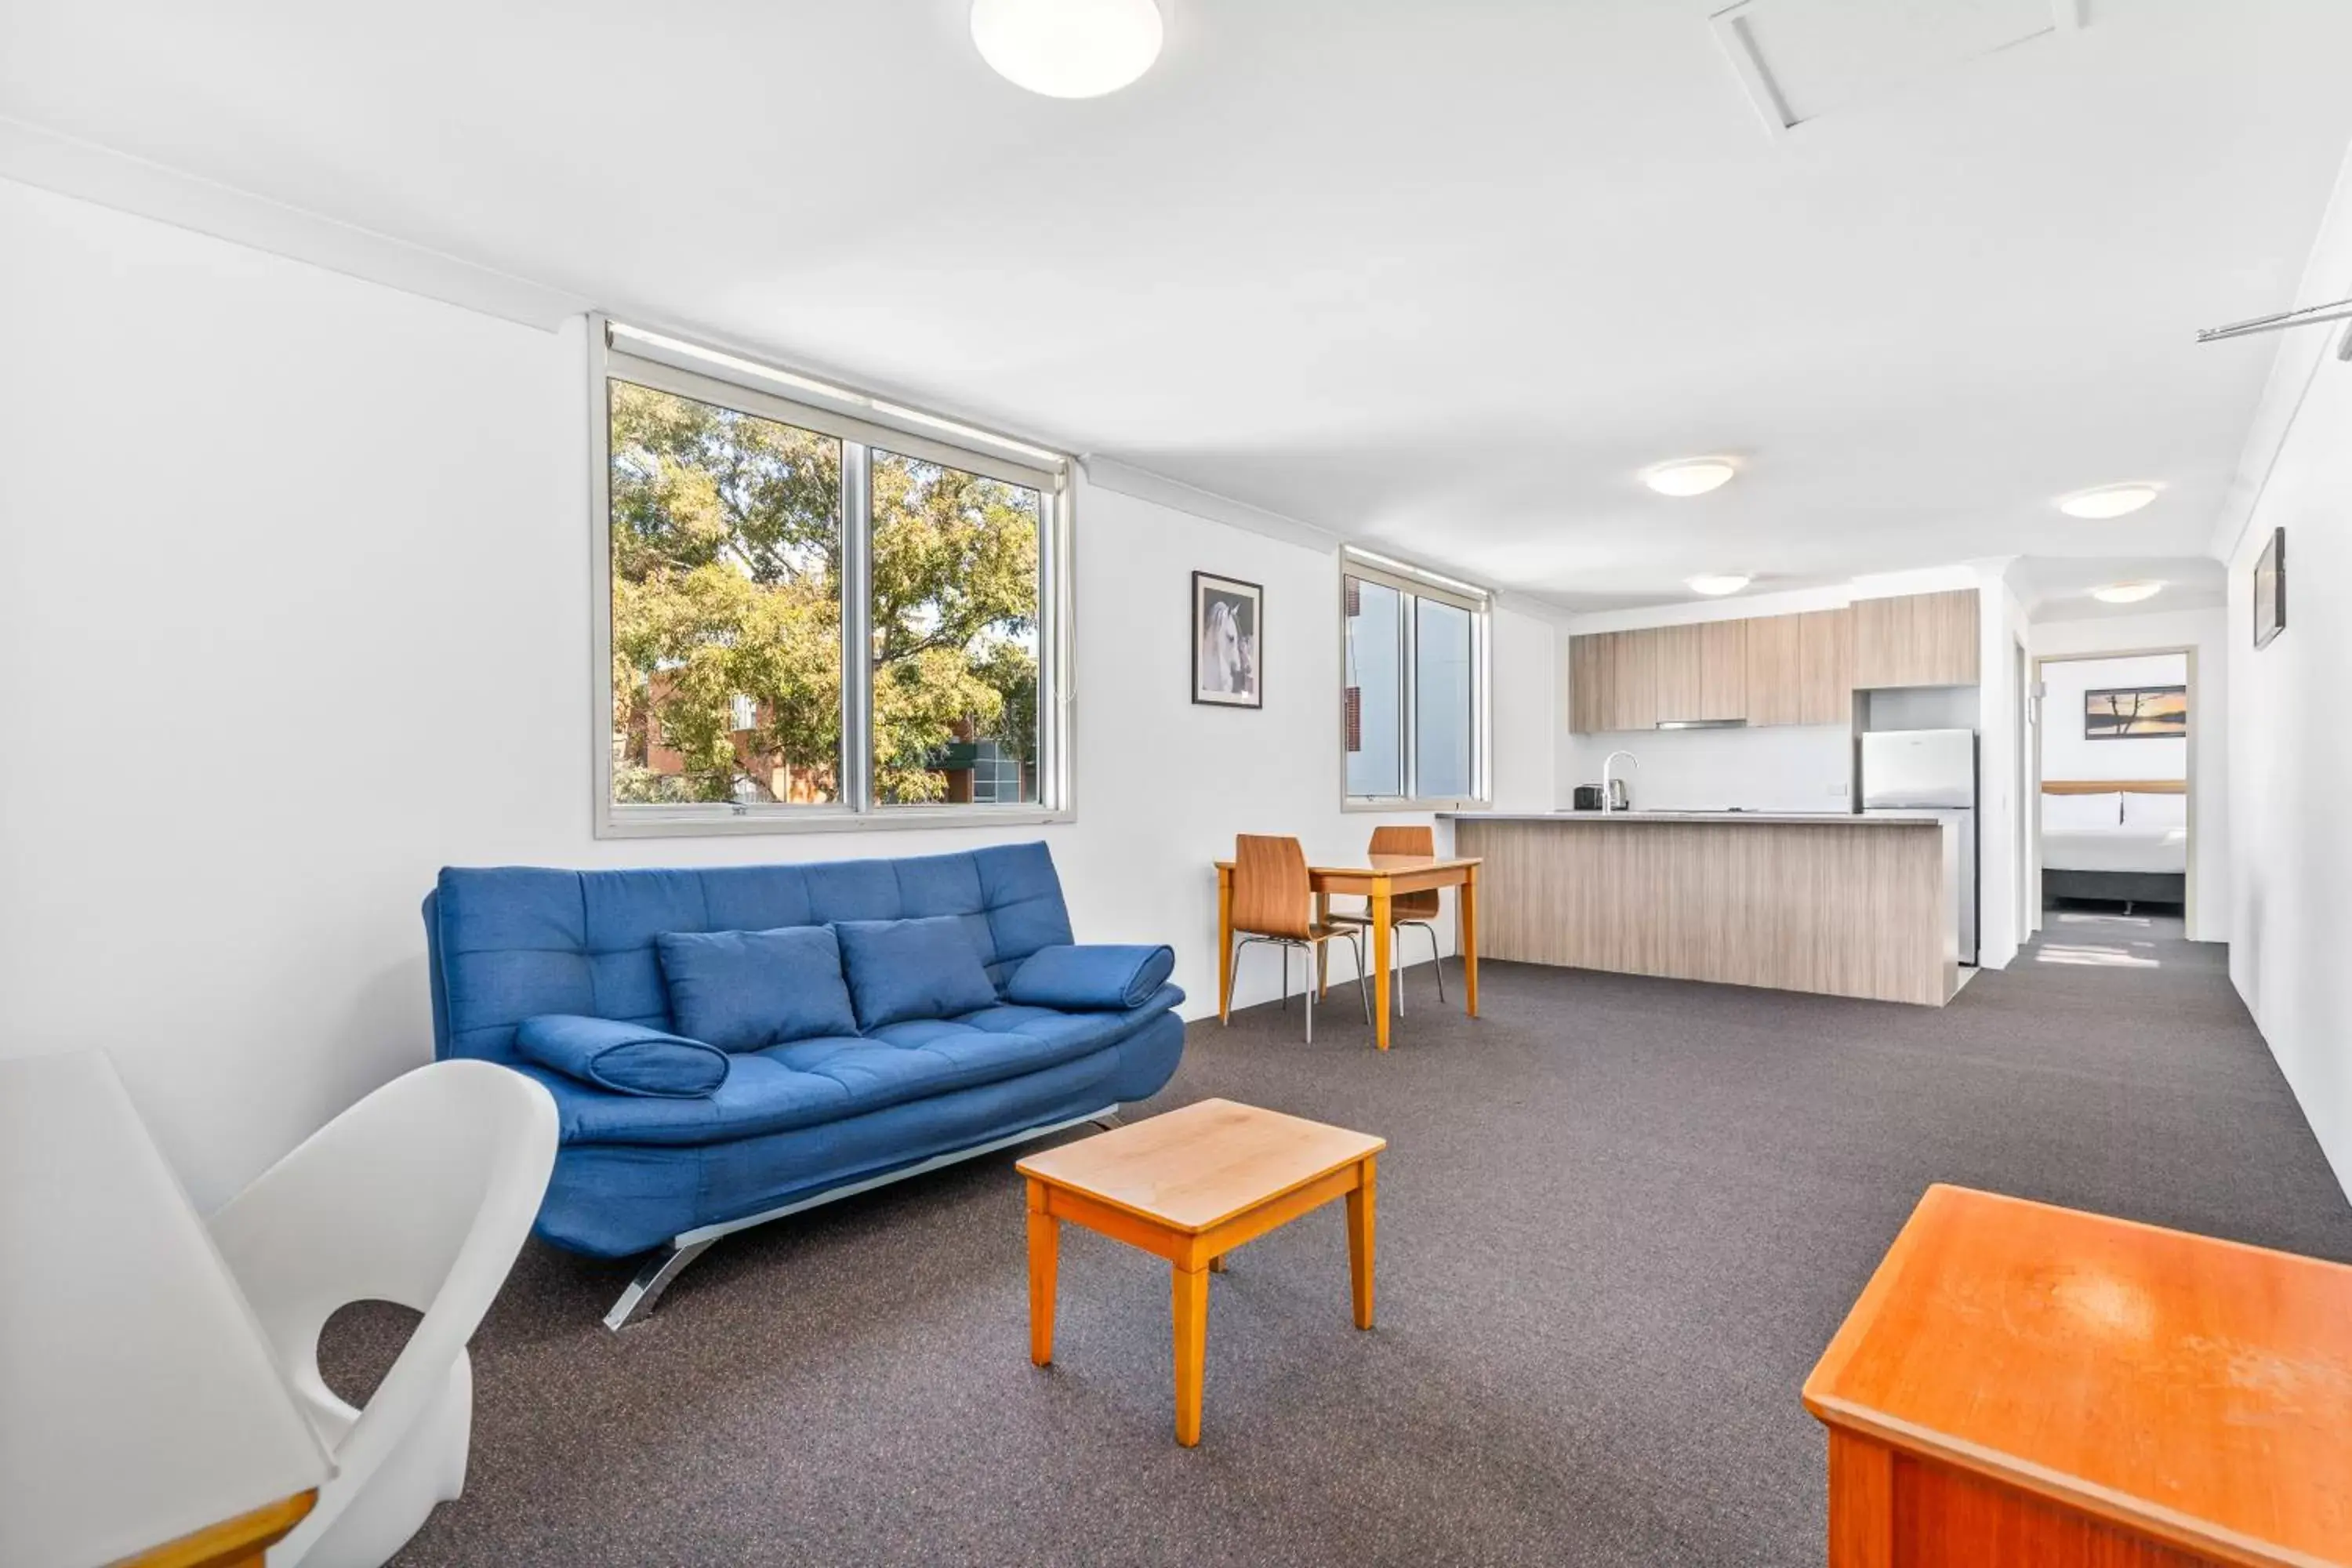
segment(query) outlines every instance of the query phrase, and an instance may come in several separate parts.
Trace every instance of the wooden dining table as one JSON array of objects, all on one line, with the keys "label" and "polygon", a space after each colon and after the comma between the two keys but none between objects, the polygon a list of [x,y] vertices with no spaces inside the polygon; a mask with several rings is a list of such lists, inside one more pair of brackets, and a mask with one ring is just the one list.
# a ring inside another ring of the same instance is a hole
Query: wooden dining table
[{"label": "wooden dining table", "polygon": [[[1385,1051],[1391,1042],[1390,977],[1392,935],[1391,904],[1395,896],[1451,887],[1457,889],[1458,952],[1464,963],[1465,1013],[1475,1019],[1478,1009],[1476,892],[1480,857],[1371,854],[1360,862],[1308,866],[1317,923],[1328,921],[1330,897],[1364,897],[1369,902],[1376,1046]],[[1218,950],[1220,1018],[1228,1018],[1232,1005],[1234,927],[1234,860],[1217,860],[1219,927]],[[1319,948],[1316,984],[1324,990],[1323,955]]]}]

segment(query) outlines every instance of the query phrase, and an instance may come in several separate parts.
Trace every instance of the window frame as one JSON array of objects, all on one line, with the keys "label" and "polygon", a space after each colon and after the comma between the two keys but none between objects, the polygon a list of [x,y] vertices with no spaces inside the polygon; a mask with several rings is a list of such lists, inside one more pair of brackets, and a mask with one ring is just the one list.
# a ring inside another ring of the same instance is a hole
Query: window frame
[{"label": "window frame", "polygon": [[[1473,809],[1491,805],[1491,626],[1494,597],[1488,591],[1348,545],[1339,554],[1338,595],[1340,685],[1337,696],[1342,711],[1338,763],[1342,812]],[[1398,617],[1399,773],[1403,793],[1391,795],[1361,795],[1349,794],[1344,710],[1348,674],[1348,582],[1351,578],[1386,587],[1403,596]],[[1472,793],[1465,795],[1427,795],[1418,789],[1418,600],[1426,599],[1462,609],[1471,616],[1471,689],[1470,701]]]},{"label": "window frame", "polygon": [[[1075,821],[1074,461],[1070,457],[709,347],[592,315],[589,319],[590,529],[592,566],[593,826],[598,839],[1051,824]],[[614,802],[610,382],[616,379],[830,437],[842,443],[843,742],[837,801],[823,804]],[[870,647],[871,644],[869,454],[876,449],[961,469],[1039,493],[1036,802],[968,805],[886,804],[874,802]]]}]

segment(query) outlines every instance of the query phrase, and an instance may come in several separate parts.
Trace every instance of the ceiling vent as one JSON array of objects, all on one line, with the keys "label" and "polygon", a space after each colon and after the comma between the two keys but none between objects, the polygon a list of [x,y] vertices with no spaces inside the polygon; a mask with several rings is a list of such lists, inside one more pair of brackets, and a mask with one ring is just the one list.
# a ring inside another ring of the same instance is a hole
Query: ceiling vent
[{"label": "ceiling vent", "polygon": [[1710,18],[1717,38],[1768,132],[1775,137],[1825,114],[1888,95],[1906,83],[2053,32],[2080,28],[2082,0],[1742,0]]}]

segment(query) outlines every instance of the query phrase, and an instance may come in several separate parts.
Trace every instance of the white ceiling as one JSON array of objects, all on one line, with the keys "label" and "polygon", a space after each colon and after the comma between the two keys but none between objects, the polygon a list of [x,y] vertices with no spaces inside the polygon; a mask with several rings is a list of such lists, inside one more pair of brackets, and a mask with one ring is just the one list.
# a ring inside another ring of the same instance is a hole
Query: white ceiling
[{"label": "white ceiling", "polygon": [[[2268,340],[2197,348],[2193,328],[2287,306],[2352,127],[2352,6],[2338,0],[2085,0],[2087,25],[1911,78],[1768,138],[1706,22],[1725,0],[1180,0],[1160,67],[1123,94],[1080,103],[1033,98],[991,74],[970,47],[960,0],[705,0],[676,5],[437,0],[362,7],[275,0],[0,1],[0,113],[573,292],[611,308],[1152,471],[1491,582],[1586,607],[1673,599],[1694,572],[1751,571],[1763,589],[1989,555],[2202,554],[2272,354]],[[1652,497],[1636,476],[1656,459],[1719,451],[1746,465],[1732,486],[1694,501]],[[2157,505],[2119,523],[2075,523],[2050,509],[2056,493],[2131,478],[2167,483]]]},{"label": "white ceiling", "polygon": [[[2222,563],[2209,556],[2189,557],[2122,556],[2092,558],[2029,557],[2015,563],[2005,577],[2035,622],[2102,618],[2113,616],[2214,608],[2226,603],[2227,574]],[[2164,585],[2152,598],[2130,604],[2109,604],[2092,597],[2092,590],[2107,584],[2154,581]]]}]

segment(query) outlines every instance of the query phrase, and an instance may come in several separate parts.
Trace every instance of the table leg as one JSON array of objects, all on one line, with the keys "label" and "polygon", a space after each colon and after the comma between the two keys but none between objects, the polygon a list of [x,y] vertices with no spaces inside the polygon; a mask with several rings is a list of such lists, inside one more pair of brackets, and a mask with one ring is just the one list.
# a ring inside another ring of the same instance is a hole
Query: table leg
[{"label": "table leg", "polygon": [[1390,1047],[1390,999],[1392,929],[1391,885],[1385,877],[1374,879],[1370,906],[1371,922],[1370,942],[1374,973],[1373,996],[1377,1047],[1384,1051]]},{"label": "table leg", "polygon": [[1050,1365],[1052,1356],[1058,1254],[1058,1221],[1045,1211],[1045,1192],[1042,1183],[1033,1179],[1027,1183],[1028,1205],[1027,1226],[1031,1356],[1034,1365]]},{"label": "table leg", "polygon": [[1466,1016],[1475,1018],[1478,1013],[1478,969],[1476,909],[1477,867],[1468,867],[1458,894],[1457,906],[1461,932],[1465,976]]},{"label": "table leg", "polygon": [[[1316,942],[1318,1000],[1328,999],[1328,944],[1325,942]],[[1328,925],[1329,900],[1328,892],[1317,891],[1314,900],[1314,921],[1318,926]]]},{"label": "table leg", "polygon": [[1177,1440],[1181,1446],[1192,1447],[1200,1443],[1208,1298],[1208,1273],[1205,1268],[1188,1269],[1179,1264],[1173,1268],[1172,1314],[1173,1318]]},{"label": "table leg", "polygon": [[1358,1329],[1368,1330],[1373,1326],[1375,1226],[1376,1221],[1376,1158],[1366,1158],[1360,1165],[1360,1185],[1347,1194],[1346,1203],[1354,1321]]},{"label": "table leg", "polygon": [[1218,911],[1219,926],[1217,948],[1219,1008],[1221,1022],[1229,1022],[1233,981],[1232,950],[1233,942],[1233,869],[1227,866],[1218,869]]}]

